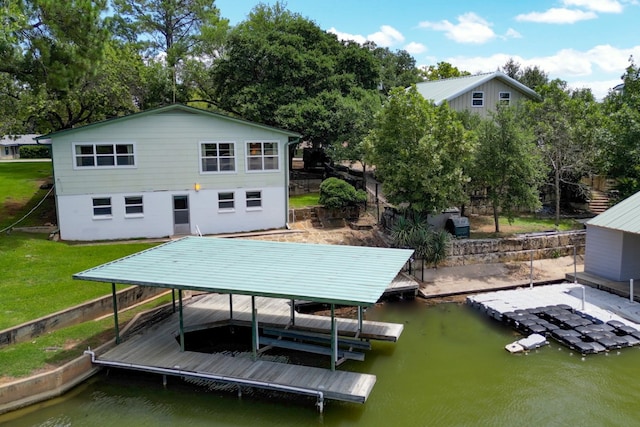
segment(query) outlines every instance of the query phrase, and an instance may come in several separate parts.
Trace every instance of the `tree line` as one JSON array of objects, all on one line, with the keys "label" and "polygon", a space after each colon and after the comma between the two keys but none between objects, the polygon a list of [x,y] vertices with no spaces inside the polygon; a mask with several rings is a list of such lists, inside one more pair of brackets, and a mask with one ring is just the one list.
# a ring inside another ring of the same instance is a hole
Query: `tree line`
[{"label": "tree line", "polygon": [[47,133],[176,102],[190,104],[301,133],[304,141],[326,148],[335,159],[359,160],[376,166],[389,200],[426,213],[466,201],[472,192],[482,188],[495,206],[509,214],[519,207],[537,208],[540,191],[545,184],[555,196],[557,215],[563,191],[580,191],[580,177],[601,173],[618,179],[622,196],[640,190],[640,119],[640,86],[637,67],[632,59],[622,78],[624,88],[611,92],[602,103],[595,100],[589,89],[570,89],[563,80],[551,80],[539,67],[522,67],[511,59],[501,70],[541,94],[541,100],[514,108],[500,108],[488,121],[429,103],[408,87],[418,82],[470,74],[444,62],[420,69],[409,52],[342,40],[320,28],[314,21],[288,10],[284,4],[258,4],[241,23],[231,27],[212,0],[0,0],[0,95],[0,134]]}]

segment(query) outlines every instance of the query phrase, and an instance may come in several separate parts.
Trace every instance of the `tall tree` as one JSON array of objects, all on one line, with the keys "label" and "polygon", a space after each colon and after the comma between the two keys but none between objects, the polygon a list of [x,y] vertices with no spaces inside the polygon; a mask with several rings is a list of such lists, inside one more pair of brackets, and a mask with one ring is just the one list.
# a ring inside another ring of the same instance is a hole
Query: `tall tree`
[{"label": "tall tree", "polygon": [[8,96],[16,102],[14,116],[33,132],[44,132],[72,127],[76,125],[103,118],[117,110],[123,98],[113,93],[120,90],[118,80],[111,80],[110,84],[101,85],[105,76],[100,76],[105,59],[118,59],[108,51],[108,34],[102,20],[102,14],[106,12],[106,0],[72,0],[64,2],[53,0],[18,0],[7,4],[0,11],[0,21],[7,25],[0,38],[0,72],[7,83],[3,88],[11,92]]},{"label": "tall tree", "polygon": [[535,142],[535,138],[524,123],[517,107],[498,106],[497,111],[491,114],[491,118],[483,119],[478,128],[478,146],[474,161],[475,169],[472,175],[473,187],[485,189],[493,210],[495,233],[500,233],[499,213],[506,214],[509,220],[513,219],[516,208],[526,208],[534,210],[540,207],[539,192],[540,186],[545,178],[543,162]]},{"label": "tall tree", "polygon": [[607,128],[609,132],[610,140],[603,145],[603,149],[604,169],[608,175],[618,181],[617,189],[621,198],[625,198],[640,191],[640,70],[632,56],[629,60],[629,65],[622,76],[622,85],[616,90],[610,92],[604,101],[604,110],[609,120]]},{"label": "tall tree", "polygon": [[581,190],[580,179],[592,173],[595,169],[595,155],[601,134],[599,130],[604,122],[599,105],[589,90],[573,91],[567,88],[566,81],[555,80],[537,89],[543,98],[542,102],[526,101],[528,119],[536,137],[539,148],[551,172],[550,185],[554,193],[556,225],[559,224],[561,205],[561,191],[563,187],[571,187],[576,190]]},{"label": "tall tree", "polygon": [[464,71],[459,70],[458,68],[447,62],[442,61],[437,63],[437,65],[431,65],[422,69],[421,72],[423,78],[427,80],[437,80],[470,75],[471,73]]},{"label": "tall tree", "polygon": [[534,90],[550,82],[547,74],[540,67],[536,66],[531,67],[529,66],[522,68],[521,64],[517,62],[512,58],[510,58],[500,70],[504,73],[528,87]]},{"label": "tall tree", "polygon": [[112,0],[115,13],[111,24],[114,32],[122,39],[138,46],[148,59],[157,60],[163,58],[170,70],[171,80],[173,89],[172,98],[174,102],[178,99],[179,65],[199,55],[213,55],[221,45],[228,28],[228,21],[221,18],[213,0]]},{"label": "tall tree", "polygon": [[421,72],[416,66],[416,60],[405,50],[392,51],[387,47],[378,47],[372,42],[368,42],[364,44],[373,54],[377,59],[380,65],[379,89],[384,93],[385,97],[393,87],[401,87],[405,88],[422,80]]},{"label": "tall tree", "polygon": [[378,77],[378,63],[369,50],[353,42],[339,42],[335,35],[325,32],[313,22],[287,10],[279,2],[272,6],[261,4],[254,8],[246,21],[240,23],[230,32],[222,57],[214,62],[208,80],[199,87],[206,97],[222,109],[247,119],[300,132],[306,140],[317,146],[343,142],[354,137],[354,130],[361,129],[362,118],[371,116],[376,104]]},{"label": "tall tree", "polygon": [[471,133],[466,131],[454,112],[445,104],[437,106],[423,98],[414,86],[407,90],[400,88],[393,89],[384,106],[376,118],[366,141],[369,163],[376,165],[376,174],[382,178],[384,194],[390,202],[397,205],[406,203],[411,210],[419,212],[436,212],[459,203],[465,198],[464,188],[469,179],[467,172],[462,166],[473,152],[474,140]]}]

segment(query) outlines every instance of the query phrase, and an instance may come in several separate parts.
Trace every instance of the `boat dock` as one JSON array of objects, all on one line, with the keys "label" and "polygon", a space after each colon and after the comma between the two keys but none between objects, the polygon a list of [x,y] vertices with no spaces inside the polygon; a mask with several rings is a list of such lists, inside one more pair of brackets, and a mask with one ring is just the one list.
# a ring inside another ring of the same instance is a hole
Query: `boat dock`
[{"label": "boat dock", "polygon": [[[166,319],[127,338],[117,346],[98,357],[92,354],[93,362],[98,365],[161,374],[166,380],[166,376],[195,378],[237,385],[240,394],[242,387],[253,387],[305,395],[316,396],[318,408],[322,411],[326,399],[358,403],[365,403],[376,381],[375,375],[274,362],[260,356],[254,361],[249,354],[244,355],[212,354],[181,350],[179,339],[178,314],[176,313]],[[270,345],[321,354],[323,349],[330,349],[325,341],[324,346],[317,343],[321,339],[326,339],[331,329],[331,317],[296,313],[292,322],[290,300],[258,297],[255,301],[260,332],[260,344],[270,344],[259,348],[260,355],[268,351]],[[191,332],[229,324],[251,327],[251,297],[237,295],[205,294],[197,297],[183,308],[184,332]],[[335,318],[339,343],[348,348],[340,350],[340,354],[351,359],[362,360],[364,356],[363,350],[371,349],[369,340],[397,341],[404,325],[353,319]],[[285,339],[291,336],[317,342],[310,344]]]},{"label": "boat dock", "polygon": [[505,322],[524,334],[539,333],[552,337],[563,344],[583,354],[596,353],[613,349],[640,345],[640,304],[604,291],[576,283],[558,284],[499,291],[467,296],[467,303],[497,320]]}]

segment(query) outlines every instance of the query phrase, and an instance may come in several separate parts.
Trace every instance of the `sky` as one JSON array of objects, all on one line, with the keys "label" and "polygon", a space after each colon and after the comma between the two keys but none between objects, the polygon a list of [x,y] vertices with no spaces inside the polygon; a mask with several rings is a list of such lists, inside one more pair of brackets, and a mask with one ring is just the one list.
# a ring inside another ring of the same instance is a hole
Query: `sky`
[{"label": "sky", "polygon": [[[334,33],[340,38],[364,42],[368,40],[394,51],[404,49],[414,57],[418,67],[433,65],[444,61],[472,74],[495,71],[512,58],[523,67],[538,66],[553,79],[558,78],[566,81],[573,88],[590,88],[599,100],[620,82],[631,55],[640,64],[640,0],[387,0],[289,0],[284,3],[287,9],[313,21],[324,30]],[[246,19],[249,13],[260,1],[256,0],[214,0],[223,18],[227,18],[232,26]],[[264,4],[273,5],[275,0],[262,0]]]}]

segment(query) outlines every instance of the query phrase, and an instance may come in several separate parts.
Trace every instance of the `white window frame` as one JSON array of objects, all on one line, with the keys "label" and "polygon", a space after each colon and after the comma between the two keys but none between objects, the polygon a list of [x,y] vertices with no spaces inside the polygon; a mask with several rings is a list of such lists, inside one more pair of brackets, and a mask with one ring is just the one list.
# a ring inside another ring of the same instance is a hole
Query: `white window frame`
[{"label": "white window frame", "polygon": [[[138,217],[144,217],[144,199],[142,195],[131,195],[129,196],[124,196],[125,217],[131,218]],[[129,212],[130,208],[137,210],[139,209],[139,212]],[[134,203],[132,199],[139,199],[139,203]]]},{"label": "white window frame", "polygon": [[[505,105],[507,106],[511,105],[511,92],[507,91],[502,91],[500,92],[499,93],[499,102],[501,105]],[[502,97],[505,95],[506,95],[506,97]]]},{"label": "white window frame", "polygon": [[[265,140],[263,141],[254,140],[245,142],[245,155],[246,163],[245,168],[247,173],[279,172],[281,167],[280,154],[280,145],[278,141]],[[277,164],[277,168],[265,168],[265,160],[274,158]],[[265,154],[265,144],[273,144],[277,154]],[[260,159],[261,169],[252,169],[251,166],[252,160],[257,160]],[[256,153],[252,154],[251,149],[251,144],[260,144],[260,153]]]},{"label": "white window frame", "polygon": [[[234,141],[200,141],[199,146],[199,154],[200,174],[231,174],[236,173],[237,167],[236,157],[237,155],[236,145]],[[229,144],[233,152],[233,156],[220,156],[220,144]],[[205,156],[203,152],[205,144],[216,144],[216,155]],[[205,170],[204,165],[204,159],[215,159],[217,170]],[[233,170],[221,170],[220,165],[222,159],[231,159]]]},{"label": "white window frame", "polygon": [[[111,197],[92,197],[92,210],[94,219],[111,219],[112,217],[113,207]],[[97,201],[107,201],[107,204],[96,204]],[[103,210],[108,208],[108,212],[100,213],[100,210]]]},{"label": "white window frame", "polygon": [[[136,149],[136,145],[132,142],[113,142],[109,143],[105,142],[95,142],[91,143],[87,142],[78,142],[72,144],[72,148],[73,168],[78,170],[91,169],[137,168]],[[99,154],[97,147],[100,146],[110,146],[113,148],[113,152],[108,154]],[[114,165],[99,165],[98,158],[106,158],[108,157],[113,158]],[[118,160],[119,157],[131,157],[133,160],[133,164],[119,165]],[[78,158],[89,158],[93,159],[93,165],[78,165]],[[88,147],[92,147],[92,152],[87,154],[77,153],[77,147]],[[130,146],[133,151],[130,153],[118,153],[118,146]]]},{"label": "white window frame", "polygon": [[[262,190],[246,190],[245,193],[245,202],[247,211],[253,211],[262,210]],[[257,193],[257,197],[255,196]]]},{"label": "white window frame", "polygon": [[[484,92],[482,91],[473,91],[471,94],[471,106],[475,108],[480,107],[484,107]],[[479,103],[478,104],[475,102],[479,101]],[[477,97],[476,96],[476,95],[481,95]]]},{"label": "white window frame", "polygon": [[[224,192],[218,192],[218,212],[235,212],[235,192],[231,191],[226,191]],[[227,196],[231,194],[231,198],[222,198]],[[230,206],[226,206],[229,204],[230,202]]]}]

